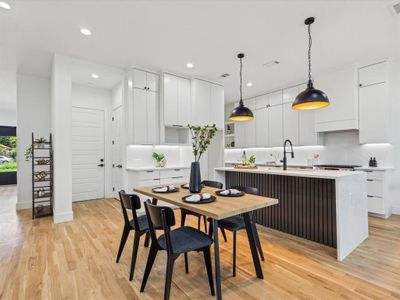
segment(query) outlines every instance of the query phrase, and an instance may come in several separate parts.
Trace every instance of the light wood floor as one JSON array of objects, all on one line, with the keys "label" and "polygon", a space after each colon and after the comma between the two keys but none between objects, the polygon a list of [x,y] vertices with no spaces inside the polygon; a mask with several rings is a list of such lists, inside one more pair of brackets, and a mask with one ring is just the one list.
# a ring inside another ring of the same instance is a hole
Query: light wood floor
[{"label": "light wood floor", "polygon": [[[114,263],[122,228],[122,218],[119,203],[112,199],[81,202],[74,204],[74,222],[54,225],[51,218],[31,220],[30,210],[0,215],[0,299],[162,299],[164,285],[165,263],[165,253],[159,253],[144,293],[139,292],[148,249],[140,246],[135,278],[131,284],[128,280],[128,274],[132,244],[132,237],[128,242],[119,264]],[[343,262],[336,262],[334,249],[268,229],[260,231],[266,261],[262,263],[265,280],[256,279],[246,236],[242,233],[238,235],[238,271],[236,279],[231,276],[232,236],[228,235],[229,242],[221,244],[223,299],[400,299],[400,216],[394,216],[387,220],[370,218],[370,237]],[[210,295],[201,253],[190,253],[190,272],[187,276],[184,271],[183,257],[177,260],[174,270],[171,299],[213,299]],[[16,195],[10,188],[0,188],[0,203]]]}]

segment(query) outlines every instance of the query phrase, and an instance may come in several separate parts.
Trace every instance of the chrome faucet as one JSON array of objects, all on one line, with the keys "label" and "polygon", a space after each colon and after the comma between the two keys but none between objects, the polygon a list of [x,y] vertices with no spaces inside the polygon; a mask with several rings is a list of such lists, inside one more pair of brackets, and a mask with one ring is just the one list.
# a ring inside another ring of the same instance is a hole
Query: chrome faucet
[{"label": "chrome faucet", "polygon": [[[283,162],[283,170],[287,170],[287,159],[286,155],[287,153],[291,153],[291,158],[294,158],[294,153],[292,143],[289,139],[286,139],[284,142],[283,160],[280,162]],[[289,143],[291,148],[291,151],[289,152],[286,151],[286,144]]]}]

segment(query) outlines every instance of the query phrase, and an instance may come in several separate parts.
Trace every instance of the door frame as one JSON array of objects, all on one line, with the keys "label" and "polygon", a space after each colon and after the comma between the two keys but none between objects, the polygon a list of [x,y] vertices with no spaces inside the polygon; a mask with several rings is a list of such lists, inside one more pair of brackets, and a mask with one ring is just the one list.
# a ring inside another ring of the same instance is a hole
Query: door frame
[{"label": "door frame", "polygon": [[[122,165],[122,167],[125,163],[124,140],[123,132],[124,134],[124,123],[123,121],[125,117],[124,114],[125,114],[124,109],[123,111],[124,105],[122,104],[110,109],[110,115],[109,119],[110,129],[109,139],[110,157],[110,197],[118,199],[118,192],[117,190],[113,190],[113,182],[114,184],[113,177],[113,168],[112,166],[114,162],[113,161],[112,147],[113,147],[112,143],[113,139],[112,124],[112,119],[116,110],[121,109],[121,115],[120,113],[121,121],[120,119],[121,124],[120,133],[121,138],[120,139],[120,161]],[[124,187],[124,167],[121,168],[121,185],[123,189]]]}]

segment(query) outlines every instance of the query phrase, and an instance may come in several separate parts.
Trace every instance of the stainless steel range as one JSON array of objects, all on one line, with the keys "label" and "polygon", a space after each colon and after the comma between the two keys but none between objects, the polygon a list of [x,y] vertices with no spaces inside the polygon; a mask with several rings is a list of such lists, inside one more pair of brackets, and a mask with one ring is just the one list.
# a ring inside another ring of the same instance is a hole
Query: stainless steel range
[{"label": "stainless steel range", "polygon": [[326,170],[341,170],[354,171],[356,167],[361,167],[361,165],[354,165],[336,164],[318,164],[314,165],[314,167],[319,169]]}]

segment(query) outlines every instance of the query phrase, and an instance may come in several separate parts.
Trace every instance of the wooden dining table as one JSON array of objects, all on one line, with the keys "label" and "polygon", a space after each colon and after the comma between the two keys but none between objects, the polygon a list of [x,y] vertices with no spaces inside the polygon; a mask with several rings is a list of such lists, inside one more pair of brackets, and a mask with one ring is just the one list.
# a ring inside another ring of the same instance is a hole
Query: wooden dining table
[{"label": "wooden dining table", "polygon": [[[220,257],[218,231],[218,221],[225,218],[241,214],[243,215],[255,270],[258,278],[263,278],[263,274],[257,250],[255,238],[255,233],[256,227],[252,223],[250,213],[255,210],[266,207],[278,204],[278,199],[264,197],[250,194],[246,194],[240,197],[225,197],[214,194],[219,189],[208,187],[204,187],[200,193],[209,193],[217,198],[215,201],[210,203],[189,203],[182,200],[183,197],[191,194],[188,189],[179,188],[179,192],[169,193],[155,193],[152,189],[161,185],[151,186],[133,188],[135,192],[151,197],[156,204],[158,199],[170,204],[196,212],[212,219],[212,223],[214,235],[214,248],[215,270],[216,292],[217,299],[222,299],[220,264]],[[176,183],[175,186],[179,186],[185,183]]]}]

